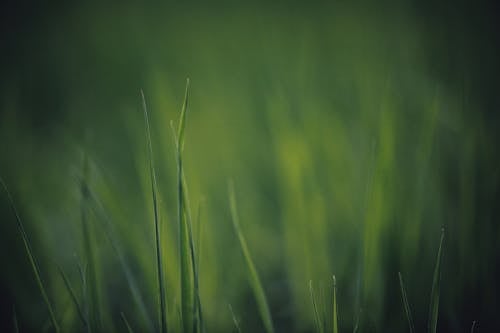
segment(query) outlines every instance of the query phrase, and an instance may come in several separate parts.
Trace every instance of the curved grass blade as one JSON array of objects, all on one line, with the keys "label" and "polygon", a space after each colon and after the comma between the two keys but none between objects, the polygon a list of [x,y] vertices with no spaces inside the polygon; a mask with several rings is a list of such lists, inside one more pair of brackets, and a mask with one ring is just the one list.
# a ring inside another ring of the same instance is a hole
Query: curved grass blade
[{"label": "curved grass blade", "polygon": [[162,257],[160,233],[160,225],[158,201],[157,193],[158,192],[155,169],[154,168],[153,153],[149,120],[144,92],[141,90],[142,103],[145,121],[147,141],[148,151],[149,168],[151,181],[151,188],[153,200],[154,219],[155,229],[156,256],[157,264],[157,275],[159,291],[160,315],[160,333],[167,333],[166,302],[166,294],[162,262]]},{"label": "curved grass blade", "polygon": [[313,287],[312,280],[310,280],[309,283],[309,288],[311,300],[312,300],[314,315],[315,322],[317,330],[318,333],[323,333],[324,331],[324,325],[322,321],[319,313],[315,295]]},{"label": "curved grass blade", "polygon": [[51,322],[55,332],[57,333],[60,331],[59,326],[57,322],[53,308],[50,302],[44,285],[42,281],[39,267],[35,257],[32,250],[28,237],[21,219],[13,200],[12,196],[5,183],[3,179],[0,176],[0,182],[6,193],[11,207],[13,211],[15,216],[18,229],[22,237],[23,243],[35,276],[35,279],[42,295],[44,301],[46,305],[49,312]]},{"label": "curved grass blade", "polygon": [[338,333],[338,314],[337,299],[336,282],[336,278],[334,274],[333,276],[333,333]]},{"label": "curved grass blade", "polygon": [[407,297],[407,296],[402,277],[401,272],[398,272],[400,287],[402,299],[403,304],[406,315],[408,322],[409,328],[409,332],[411,333],[415,332],[411,311]]},{"label": "curved grass blade", "polygon": [[436,333],[438,317],[439,309],[440,284],[441,274],[442,248],[444,240],[445,233],[442,227],[441,237],[437,256],[437,260],[434,273],[432,286],[431,293],[431,297],[429,313],[428,332],[431,333]]},{"label": "curved grass blade", "polygon": [[127,329],[127,332],[129,333],[133,333],[133,331],[125,316],[123,312],[121,312],[121,317]]},{"label": "curved grass blade", "polygon": [[266,297],[260,280],[245,239],[240,226],[233,183],[229,182],[229,197],[231,214],[232,218],[233,226],[238,237],[240,244],[247,266],[249,273],[249,281],[254,293],[256,300],[265,328],[268,333],[274,333],[274,328],[273,323]]},{"label": "curved grass blade", "polygon": [[58,269],[61,276],[74,304],[77,311],[78,315],[84,326],[85,327],[89,326],[88,325],[87,321],[84,314],[83,310],[80,305],[77,298],[75,293],[71,285],[69,280],[64,272],[61,267],[58,266]]}]

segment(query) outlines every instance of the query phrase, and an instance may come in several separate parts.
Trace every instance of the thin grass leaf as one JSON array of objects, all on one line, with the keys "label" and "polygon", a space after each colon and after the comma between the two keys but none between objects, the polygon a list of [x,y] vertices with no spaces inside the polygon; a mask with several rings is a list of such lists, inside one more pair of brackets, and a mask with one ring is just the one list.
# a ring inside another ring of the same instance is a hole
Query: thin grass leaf
[{"label": "thin grass leaf", "polygon": [[77,311],[78,315],[84,326],[85,327],[89,326],[85,316],[82,308],[78,301],[78,299],[71,285],[69,280],[64,272],[61,267],[58,266],[58,269],[61,276],[74,304]]},{"label": "thin grass leaf", "polygon": [[333,276],[333,333],[338,333],[338,316],[337,299],[336,282],[336,278],[334,274]]},{"label": "thin grass leaf", "polygon": [[240,225],[233,182],[229,182],[229,195],[230,207],[233,225],[234,228],[240,243],[241,248],[246,262],[249,273],[248,278],[254,294],[265,328],[268,333],[274,332],[274,328],[267,300],[261,282],[254,264]]},{"label": "thin grass leaf", "polygon": [[323,333],[324,331],[324,325],[322,321],[319,313],[315,295],[313,287],[312,280],[310,280],[309,283],[309,288],[311,300],[313,305],[314,317],[317,330],[318,333]]},{"label": "thin grass leaf", "polygon": [[157,275],[159,292],[160,314],[160,333],[167,333],[166,302],[166,294],[162,261],[162,257],[160,233],[160,223],[158,201],[158,192],[155,169],[154,168],[153,153],[151,137],[151,133],[145,97],[143,92],[141,89],[141,94],[145,121],[148,151],[149,168],[151,183],[151,188],[153,200],[154,219],[155,229],[156,257],[157,265]]},{"label": "thin grass leaf", "polygon": [[406,291],[404,285],[402,276],[401,272],[398,272],[400,287],[402,299],[403,304],[406,315],[408,322],[409,328],[409,332],[411,333],[415,332],[411,311],[407,297]]},{"label": "thin grass leaf", "polygon": [[121,312],[121,317],[127,329],[127,332],[129,333],[133,333],[133,331],[123,312]]},{"label": "thin grass leaf", "polygon": [[356,318],[355,324],[353,328],[353,333],[357,333],[359,329],[362,312],[362,309],[360,309]]},{"label": "thin grass leaf", "polygon": [[15,333],[19,333],[19,329],[17,315],[15,308],[15,306],[13,306],[13,325],[14,331]]},{"label": "thin grass leaf", "polygon": [[238,333],[241,333],[241,330],[240,325],[238,319],[237,319],[232,307],[231,304],[228,304],[229,309],[232,317],[233,322]]},{"label": "thin grass leaf", "polygon": [[431,293],[431,297],[429,313],[428,332],[431,333],[436,333],[438,317],[439,309],[440,286],[441,272],[442,250],[444,239],[445,233],[444,228],[442,228],[441,237],[438,251],[436,264],[434,273],[432,286]]},{"label": "thin grass leaf", "polygon": [[201,304],[199,296],[198,277],[195,256],[191,217],[188,198],[187,187],[184,176],[182,154],[184,146],[184,137],[187,111],[188,105],[189,79],[187,79],[185,95],[180,117],[178,129],[176,138],[174,133],[174,138],[176,143],[177,151],[178,191],[178,209],[179,231],[179,251],[181,271],[181,307],[182,323],[184,332],[197,332],[201,330],[202,321],[201,310]]},{"label": "thin grass leaf", "polygon": [[188,77],[186,81],[185,95],[183,105],[181,111],[180,119],[178,128],[177,137],[179,141],[178,142],[178,147],[180,151],[182,151],[184,147],[184,135],[186,119],[187,108],[188,106],[189,89],[190,81]]},{"label": "thin grass leaf", "polygon": [[51,322],[55,332],[60,332],[59,326],[57,322],[53,308],[50,302],[44,285],[42,281],[39,267],[36,259],[33,253],[28,237],[21,219],[13,200],[12,196],[5,183],[3,179],[0,176],[0,182],[6,193],[11,207],[14,213],[16,220],[17,226],[22,238],[24,246],[26,251],[35,276],[35,279],[42,295],[44,301],[46,305],[49,312]]}]

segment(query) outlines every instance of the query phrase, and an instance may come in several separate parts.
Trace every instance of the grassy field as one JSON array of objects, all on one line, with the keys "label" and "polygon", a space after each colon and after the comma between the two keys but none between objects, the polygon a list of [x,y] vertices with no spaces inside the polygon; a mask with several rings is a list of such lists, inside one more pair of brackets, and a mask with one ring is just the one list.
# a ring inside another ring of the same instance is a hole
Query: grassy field
[{"label": "grassy field", "polygon": [[496,49],[490,39],[490,20],[459,31],[460,37],[453,37],[467,6],[442,20],[421,16],[426,6],[388,5],[383,14],[372,6],[357,7],[339,4],[289,5],[268,5],[124,5],[116,8],[97,4],[28,10],[24,25],[12,19],[15,35],[8,39],[0,95],[0,175],[5,186],[0,192],[1,331],[118,332],[465,332],[472,328],[484,333],[498,327],[499,289],[497,206],[500,180],[497,146]]}]

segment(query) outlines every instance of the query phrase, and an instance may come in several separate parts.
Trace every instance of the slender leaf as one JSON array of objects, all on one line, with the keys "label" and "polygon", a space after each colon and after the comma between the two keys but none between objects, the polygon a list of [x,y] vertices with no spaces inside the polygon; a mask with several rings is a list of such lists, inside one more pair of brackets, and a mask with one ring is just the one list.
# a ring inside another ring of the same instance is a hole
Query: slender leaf
[{"label": "slender leaf", "polygon": [[334,274],[333,276],[333,333],[338,333],[338,314],[337,299],[336,282],[336,278]]},{"label": "slender leaf", "polygon": [[167,333],[166,302],[166,294],[164,278],[163,266],[160,235],[161,235],[158,201],[158,190],[154,165],[150,126],[145,97],[143,92],[141,89],[141,94],[145,121],[148,150],[149,167],[151,183],[151,188],[153,200],[154,219],[155,229],[156,257],[157,265],[157,274],[159,293],[158,298],[159,296],[160,309],[159,307],[160,315],[160,333]]},{"label": "slender leaf", "polygon": [[238,319],[237,319],[232,307],[231,304],[228,304],[229,309],[232,317],[233,322],[238,333],[241,333],[241,330],[240,325]]},{"label": "slender leaf", "polygon": [[431,333],[436,333],[438,317],[439,307],[440,286],[441,272],[442,250],[444,239],[445,233],[443,228],[441,233],[441,237],[438,251],[436,264],[434,273],[432,286],[431,293],[431,297],[429,313],[428,332]]},{"label": "slender leaf", "polygon": [[402,299],[403,304],[406,315],[408,322],[409,328],[409,332],[411,333],[415,332],[411,311],[407,297],[407,296],[402,277],[401,272],[398,272],[400,287]]},{"label": "slender leaf", "polygon": [[229,195],[230,207],[233,225],[234,228],[240,243],[241,248],[246,262],[249,273],[248,278],[254,294],[265,328],[268,333],[274,332],[274,328],[267,300],[261,282],[254,264],[240,225],[235,196],[233,183],[229,182]]},{"label": "slender leaf", "polygon": [[78,315],[84,326],[87,327],[88,323],[84,314],[83,310],[73,289],[69,280],[64,272],[61,267],[58,266],[58,268],[59,272],[70,295],[75,307],[77,310]]},{"label": "slender leaf", "polygon": [[125,316],[123,312],[121,312],[121,317],[127,329],[127,332],[129,333],[133,333],[133,331]]},{"label": "slender leaf", "polygon": [[197,332],[201,330],[202,323],[201,308],[201,303],[199,295],[198,276],[195,257],[195,253],[192,229],[192,221],[189,207],[189,203],[187,187],[184,175],[182,154],[184,146],[184,137],[188,104],[189,82],[187,78],[185,95],[180,117],[177,138],[174,131],[174,139],[176,143],[177,150],[178,192],[178,209],[179,231],[179,251],[181,271],[181,310],[182,324],[184,332]]},{"label": "slender leaf", "polygon": [[317,330],[318,333],[323,333],[324,331],[324,324],[319,313],[315,295],[313,287],[312,280],[310,280],[309,283],[309,288],[311,300],[313,305],[314,317]]}]

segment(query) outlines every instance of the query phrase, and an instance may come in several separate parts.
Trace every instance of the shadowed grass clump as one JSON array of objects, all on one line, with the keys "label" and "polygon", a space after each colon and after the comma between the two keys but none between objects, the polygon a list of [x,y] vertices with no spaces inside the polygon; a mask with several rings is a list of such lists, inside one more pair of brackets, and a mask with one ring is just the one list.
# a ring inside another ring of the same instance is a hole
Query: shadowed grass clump
[{"label": "shadowed grass clump", "polygon": [[254,294],[265,328],[268,333],[274,333],[274,328],[272,319],[267,301],[266,296],[252,258],[242,231],[240,226],[239,217],[237,209],[235,193],[234,188],[234,184],[230,181],[228,187],[230,206],[232,220],[234,229],[237,235],[248,269],[248,278]]}]

